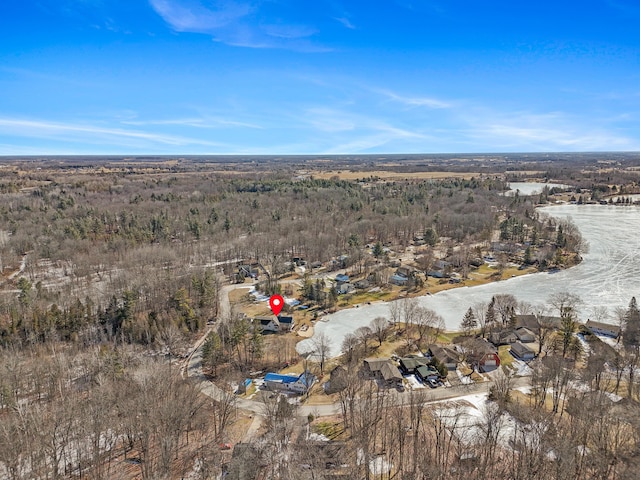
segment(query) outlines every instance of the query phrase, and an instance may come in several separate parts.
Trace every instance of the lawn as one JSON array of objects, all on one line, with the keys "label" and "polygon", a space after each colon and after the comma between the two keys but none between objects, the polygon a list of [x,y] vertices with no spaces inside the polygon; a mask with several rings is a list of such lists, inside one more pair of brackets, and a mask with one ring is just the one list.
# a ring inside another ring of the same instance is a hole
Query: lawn
[{"label": "lawn", "polygon": [[500,360],[501,366],[511,368],[512,364],[513,364],[514,360],[513,356],[509,353],[510,346],[508,345],[499,346],[498,353]]}]

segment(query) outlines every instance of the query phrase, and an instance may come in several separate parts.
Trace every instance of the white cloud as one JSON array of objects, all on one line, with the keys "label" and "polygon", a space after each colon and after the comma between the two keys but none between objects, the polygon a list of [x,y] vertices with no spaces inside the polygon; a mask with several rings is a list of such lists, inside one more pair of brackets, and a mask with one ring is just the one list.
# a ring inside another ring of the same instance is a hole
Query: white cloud
[{"label": "white cloud", "polygon": [[432,97],[413,97],[400,95],[388,90],[379,90],[375,93],[381,94],[394,101],[410,107],[426,107],[432,109],[439,109],[450,108],[453,106],[449,103]]},{"label": "white cloud", "polygon": [[464,133],[469,139],[485,147],[492,146],[494,151],[507,148],[511,151],[594,151],[621,150],[634,150],[640,148],[637,140],[618,133],[617,129],[608,126],[606,121],[591,117],[589,122],[562,112],[552,112],[543,114],[527,112],[519,112],[503,113],[487,111],[477,111],[471,115],[465,115],[464,120],[468,125]]},{"label": "white cloud", "polygon": [[253,11],[253,7],[249,4],[229,1],[227,2],[218,2],[218,8],[212,9],[208,8],[196,1],[190,1],[179,3],[174,0],[150,0],[151,5],[156,11],[173,29],[183,32],[213,33],[217,30],[248,15]]},{"label": "white cloud", "polygon": [[220,144],[208,141],[172,135],[166,135],[136,130],[131,130],[98,126],[87,124],[79,124],[52,122],[39,120],[29,120],[0,117],[0,135],[9,135],[41,139],[51,139],[61,141],[73,142],[79,144],[103,144],[107,143],[114,146],[133,147],[158,146],[160,145],[181,146],[197,145],[202,146],[219,146]]},{"label": "white cloud", "polygon": [[149,0],[152,7],[174,31],[207,34],[212,36],[214,40],[233,46],[255,48],[282,48],[307,52],[321,52],[329,50],[313,43],[308,39],[317,33],[317,29],[311,26],[285,22],[279,19],[272,21],[258,17],[260,2],[245,2],[229,0],[210,1],[211,7],[204,5],[200,0],[186,0],[182,2],[175,0]]},{"label": "white cloud", "polygon": [[341,24],[346,28],[353,30],[357,28],[353,25],[353,24],[348,18],[344,17],[338,17],[334,19]]},{"label": "white cloud", "polygon": [[124,120],[120,123],[127,125],[141,126],[156,125],[171,125],[198,128],[213,129],[229,127],[236,127],[256,129],[263,129],[262,126],[250,123],[226,119],[220,118],[183,118],[159,120]]}]

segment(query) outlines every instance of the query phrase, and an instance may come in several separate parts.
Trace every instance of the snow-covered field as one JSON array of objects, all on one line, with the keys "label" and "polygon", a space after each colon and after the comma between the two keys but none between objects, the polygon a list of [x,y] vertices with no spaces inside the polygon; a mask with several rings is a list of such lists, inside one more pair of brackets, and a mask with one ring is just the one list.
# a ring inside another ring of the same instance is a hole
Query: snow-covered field
[{"label": "snow-covered field", "polygon": [[545,186],[549,187],[550,189],[555,187],[560,188],[568,188],[568,185],[553,183],[522,182],[512,182],[508,184],[511,189],[503,194],[506,196],[515,196],[516,191],[518,191],[519,195],[532,195],[541,193]]},{"label": "snow-covered field", "polygon": [[[640,269],[640,255],[636,254],[640,247],[640,236],[636,235],[635,226],[640,224],[640,207],[620,208],[596,205],[560,205],[539,209],[541,213],[561,218],[571,218],[591,247],[588,253],[583,254],[583,262],[575,267],[554,274],[542,273],[527,275],[479,286],[457,288],[419,298],[420,304],[437,312],[444,318],[447,330],[456,330],[468,307],[478,302],[488,302],[494,294],[514,294],[520,300],[536,305],[548,305],[547,299],[555,292],[568,290],[580,296],[584,302],[584,307],[579,312],[580,320],[587,321],[594,307],[605,307],[612,315],[615,307],[626,307],[632,295],[639,295],[640,291],[633,291],[637,274]],[[326,317],[326,321],[316,325],[315,334],[323,332],[329,337],[331,345],[331,356],[338,356],[345,335],[369,324],[377,316],[390,316],[388,303],[381,302],[340,311]],[[312,350],[312,340],[308,339],[299,343],[297,348],[300,353]]]}]

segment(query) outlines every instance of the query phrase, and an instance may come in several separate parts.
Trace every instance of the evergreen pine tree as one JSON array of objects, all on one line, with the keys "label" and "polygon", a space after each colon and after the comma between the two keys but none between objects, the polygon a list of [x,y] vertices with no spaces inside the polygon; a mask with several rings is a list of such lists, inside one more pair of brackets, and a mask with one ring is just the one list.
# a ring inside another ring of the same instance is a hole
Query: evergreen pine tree
[{"label": "evergreen pine tree", "polygon": [[465,314],[461,323],[461,327],[465,335],[470,335],[471,331],[477,328],[477,320],[473,312],[471,306]]}]

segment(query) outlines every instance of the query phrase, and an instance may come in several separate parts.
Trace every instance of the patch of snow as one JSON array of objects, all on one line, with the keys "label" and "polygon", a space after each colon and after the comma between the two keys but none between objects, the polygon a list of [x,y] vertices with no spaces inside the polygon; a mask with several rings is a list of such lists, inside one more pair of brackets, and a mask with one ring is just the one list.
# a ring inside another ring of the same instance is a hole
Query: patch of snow
[{"label": "patch of snow", "polygon": [[620,345],[618,341],[614,338],[607,336],[596,335],[601,341],[613,347],[614,348],[619,348]]},{"label": "patch of snow", "polygon": [[310,433],[308,439],[312,441],[317,441],[328,442],[331,440],[325,436],[321,434],[315,433]]},{"label": "patch of snow", "polygon": [[[488,400],[488,393],[468,395],[456,398],[455,401],[447,400],[446,407],[438,409],[434,412],[450,430],[463,444],[474,445],[485,441],[487,424],[487,415],[497,407],[494,403]],[[511,441],[516,435],[517,424],[515,419],[507,413],[503,413],[492,420],[491,428],[496,432],[498,443],[506,448],[512,448]]]},{"label": "patch of snow", "polygon": [[369,468],[370,472],[374,475],[380,475],[385,474],[391,471],[394,466],[383,457],[379,456],[369,462]]},{"label": "patch of snow", "polygon": [[583,334],[577,333],[579,334],[575,334],[575,335],[578,339],[582,348],[585,353],[590,354],[592,350],[591,347],[585,339]]},{"label": "patch of snow", "polygon": [[622,400],[622,397],[614,393],[608,392],[604,392],[605,395],[609,398],[615,403],[616,403]]},{"label": "patch of snow", "polygon": [[413,375],[408,375],[403,377],[408,381],[409,385],[409,386],[412,390],[417,389],[422,389],[426,388],[415,375],[411,374]]},{"label": "patch of snow", "polygon": [[512,366],[515,370],[514,375],[522,377],[527,376],[532,376],[533,372],[529,365],[522,360],[514,359]]},{"label": "patch of snow", "polygon": [[518,387],[513,390],[515,390],[520,392],[526,395],[530,395],[532,391],[532,387],[530,386],[521,386],[523,387]]},{"label": "patch of snow", "polygon": [[468,376],[463,375],[461,371],[458,369],[456,369],[456,372],[462,384],[467,385],[473,384],[473,380]]},{"label": "patch of snow", "polygon": [[[270,298],[270,296],[262,294],[261,292],[258,292],[255,287],[250,287],[249,291],[249,295],[253,296],[257,302],[267,302]],[[300,304],[300,301],[294,298],[283,297],[286,304],[290,306],[295,306]]]}]

